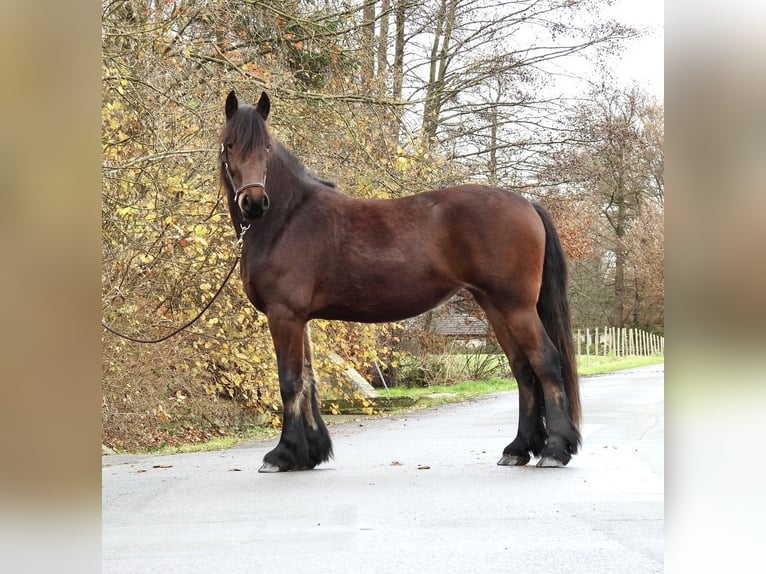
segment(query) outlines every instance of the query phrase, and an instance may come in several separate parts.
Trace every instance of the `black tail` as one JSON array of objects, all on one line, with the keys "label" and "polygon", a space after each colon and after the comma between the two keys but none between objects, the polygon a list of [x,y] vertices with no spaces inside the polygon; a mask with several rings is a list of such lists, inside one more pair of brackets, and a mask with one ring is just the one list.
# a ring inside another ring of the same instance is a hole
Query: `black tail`
[{"label": "black tail", "polygon": [[578,431],[581,423],[581,407],[578,378],[571,325],[570,311],[567,295],[567,279],[568,275],[565,255],[557,232],[552,219],[548,212],[538,204],[533,205],[543,222],[546,234],[544,263],[541,290],[537,306],[537,310],[545,329],[560,354],[562,374],[566,394],[568,401],[570,418]]}]

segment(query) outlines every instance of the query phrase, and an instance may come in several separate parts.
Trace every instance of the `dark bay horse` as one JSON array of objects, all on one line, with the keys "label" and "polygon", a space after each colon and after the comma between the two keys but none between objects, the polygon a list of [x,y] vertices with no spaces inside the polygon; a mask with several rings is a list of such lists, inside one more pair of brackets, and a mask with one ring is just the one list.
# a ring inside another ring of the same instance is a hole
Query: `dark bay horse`
[{"label": "dark bay horse", "polygon": [[382,200],[354,199],[339,192],[334,186],[311,175],[288,149],[273,138],[266,124],[271,104],[265,91],[255,106],[239,104],[233,90],[225,101],[226,121],[221,134],[221,179],[227,194],[231,220],[242,241],[241,276],[249,301],[266,316],[276,353],[283,410],[282,432],[278,445],[265,455],[261,472],[311,469],[332,457],[332,443],[318,407],[308,323],[313,318],[362,322],[389,322],[416,316],[440,304],[465,287],[484,310],[509,361],[520,390],[518,435],[504,450],[498,465],[527,465],[531,454],[540,458],[537,466],[565,466],[580,444],[580,402],[566,289],[567,269],[560,241],[548,212],[509,191],[475,184],[441,189],[398,199]]}]

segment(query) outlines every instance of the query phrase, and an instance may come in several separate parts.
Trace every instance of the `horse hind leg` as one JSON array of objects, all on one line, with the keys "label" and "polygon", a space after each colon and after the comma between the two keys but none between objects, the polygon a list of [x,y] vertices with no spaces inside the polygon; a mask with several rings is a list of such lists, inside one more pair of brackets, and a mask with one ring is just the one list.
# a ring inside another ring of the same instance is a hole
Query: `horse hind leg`
[{"label": "horse hind leg", "polygon": [[541,455],[547,439],[544,418],[544,402],[541,389],[528,360],[516,342],[503,315],[481,293],[475,292],[474,297],[483,309],[507,358],[518,387],[519,399],[519,414],[517,435],[513,441],[504,448],[501,459],[496,464],[504,466],[524,466],[530,461],[530,453],[536,457]]},{"label": "horse hind leg", "polygon": [[580,434],[569,414],[569,406],[562,375],[560,354],[548,336],[537,313],[536,308],[532,308],[514,312],[507,315],[508,326],[519,346],[528,359],[535,378],[538,382],[539,396],[542,400],[546,438],[545,444],[540,453],[541,458],[536,466],[551,467],[565,466],[577,451],[580,441]]},{"label": "horse hind leg", "polygon": [[519,389],[519,421],[517,435],[512,442],[505,447],[501,458],[497,464],[503,466],[519,466],[527,464],[530,460],[530,453],[536,457],[540,457],[547,440],[547,434],[545,426],[545,411],[542,390],[526,357],[520,351],[511,362],[511,369]]}]

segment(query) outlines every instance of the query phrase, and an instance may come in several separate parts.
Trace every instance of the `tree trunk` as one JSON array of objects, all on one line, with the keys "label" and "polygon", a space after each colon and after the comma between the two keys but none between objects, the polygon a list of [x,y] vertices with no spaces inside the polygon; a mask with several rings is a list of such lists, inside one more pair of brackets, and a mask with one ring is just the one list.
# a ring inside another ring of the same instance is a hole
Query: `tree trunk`
[{"label": "tree trunk", "polygon": [[625,324],[626,272],[625,274],[626,262],[626,251],[624,241],[627,215],[626,204],[626,200],[624,190],[618,190],[617,194],[617,212],[616,219],[614,223],[615,237],[615,245],[614,250],[615,254],[614,301],[614,325],[622,328]]},{"label": "tree trunk", "polygon": [[368,81],[374,77],[375,52],[375,0],[365,0],[362,9],[362,62],[361,73],[363,81]]},{"label": "tree trunk", "polygon": [[395,15],[395,25],[396,29],[395,34],[394,59],[392,72],[393,80],[392,96],[395,101],[402,101],[403,73],[403,68],[405,41],[406,5],[409,0],[396,0]]},{"label": "tree trunk", "polygon": [[426,92],[422,131],[422,144],[429,149],[435,139],[441,110],[446,98],[444,91],[446,72],[449,64],[451,39],[456,20],[458,0],[442,0],[438,14],[431,54],[429,73],[429,81]]},{"label": "tree trunk", "polygon": [[387,59],[388,47],[389,21],[390,9],[390,0],[382,0],[380,18],[380,27],[378,40],[377,61],[377,79],[383,86],[385,81],[388,70],[388,63]]},{"label": "tree trunk", "polygon": [[497,103],[493,103],[490,113],[491,115],[490,119],[491,123],[490,131],[490,146],[489,153],[490,157],[489,162],[489,183],[492,185],[497,185],[498,181],[497,150],[498,142],[497,143],[498,131],[498,108]]}]

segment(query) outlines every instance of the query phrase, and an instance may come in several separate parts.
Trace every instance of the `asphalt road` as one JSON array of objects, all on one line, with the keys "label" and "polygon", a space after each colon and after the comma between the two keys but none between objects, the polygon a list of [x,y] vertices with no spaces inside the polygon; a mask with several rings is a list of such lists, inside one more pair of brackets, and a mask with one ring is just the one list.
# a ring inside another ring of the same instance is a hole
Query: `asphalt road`
[{"label": "asphalt road", "polygon": [[389,418],[331,426],[336,459],[310,472],[258,474],[262,457],[276,441],[247,443],[224,451],[169,455],[104,456],[102,467],[102,564],[104,573],[346,573],[421,572],[626,573],[647,574],[664,570],[664,367],[660,365],[582,380],[584,447],[564,469],[496,467],[503,447],[515,436],[518,397],[512,392]]}]

